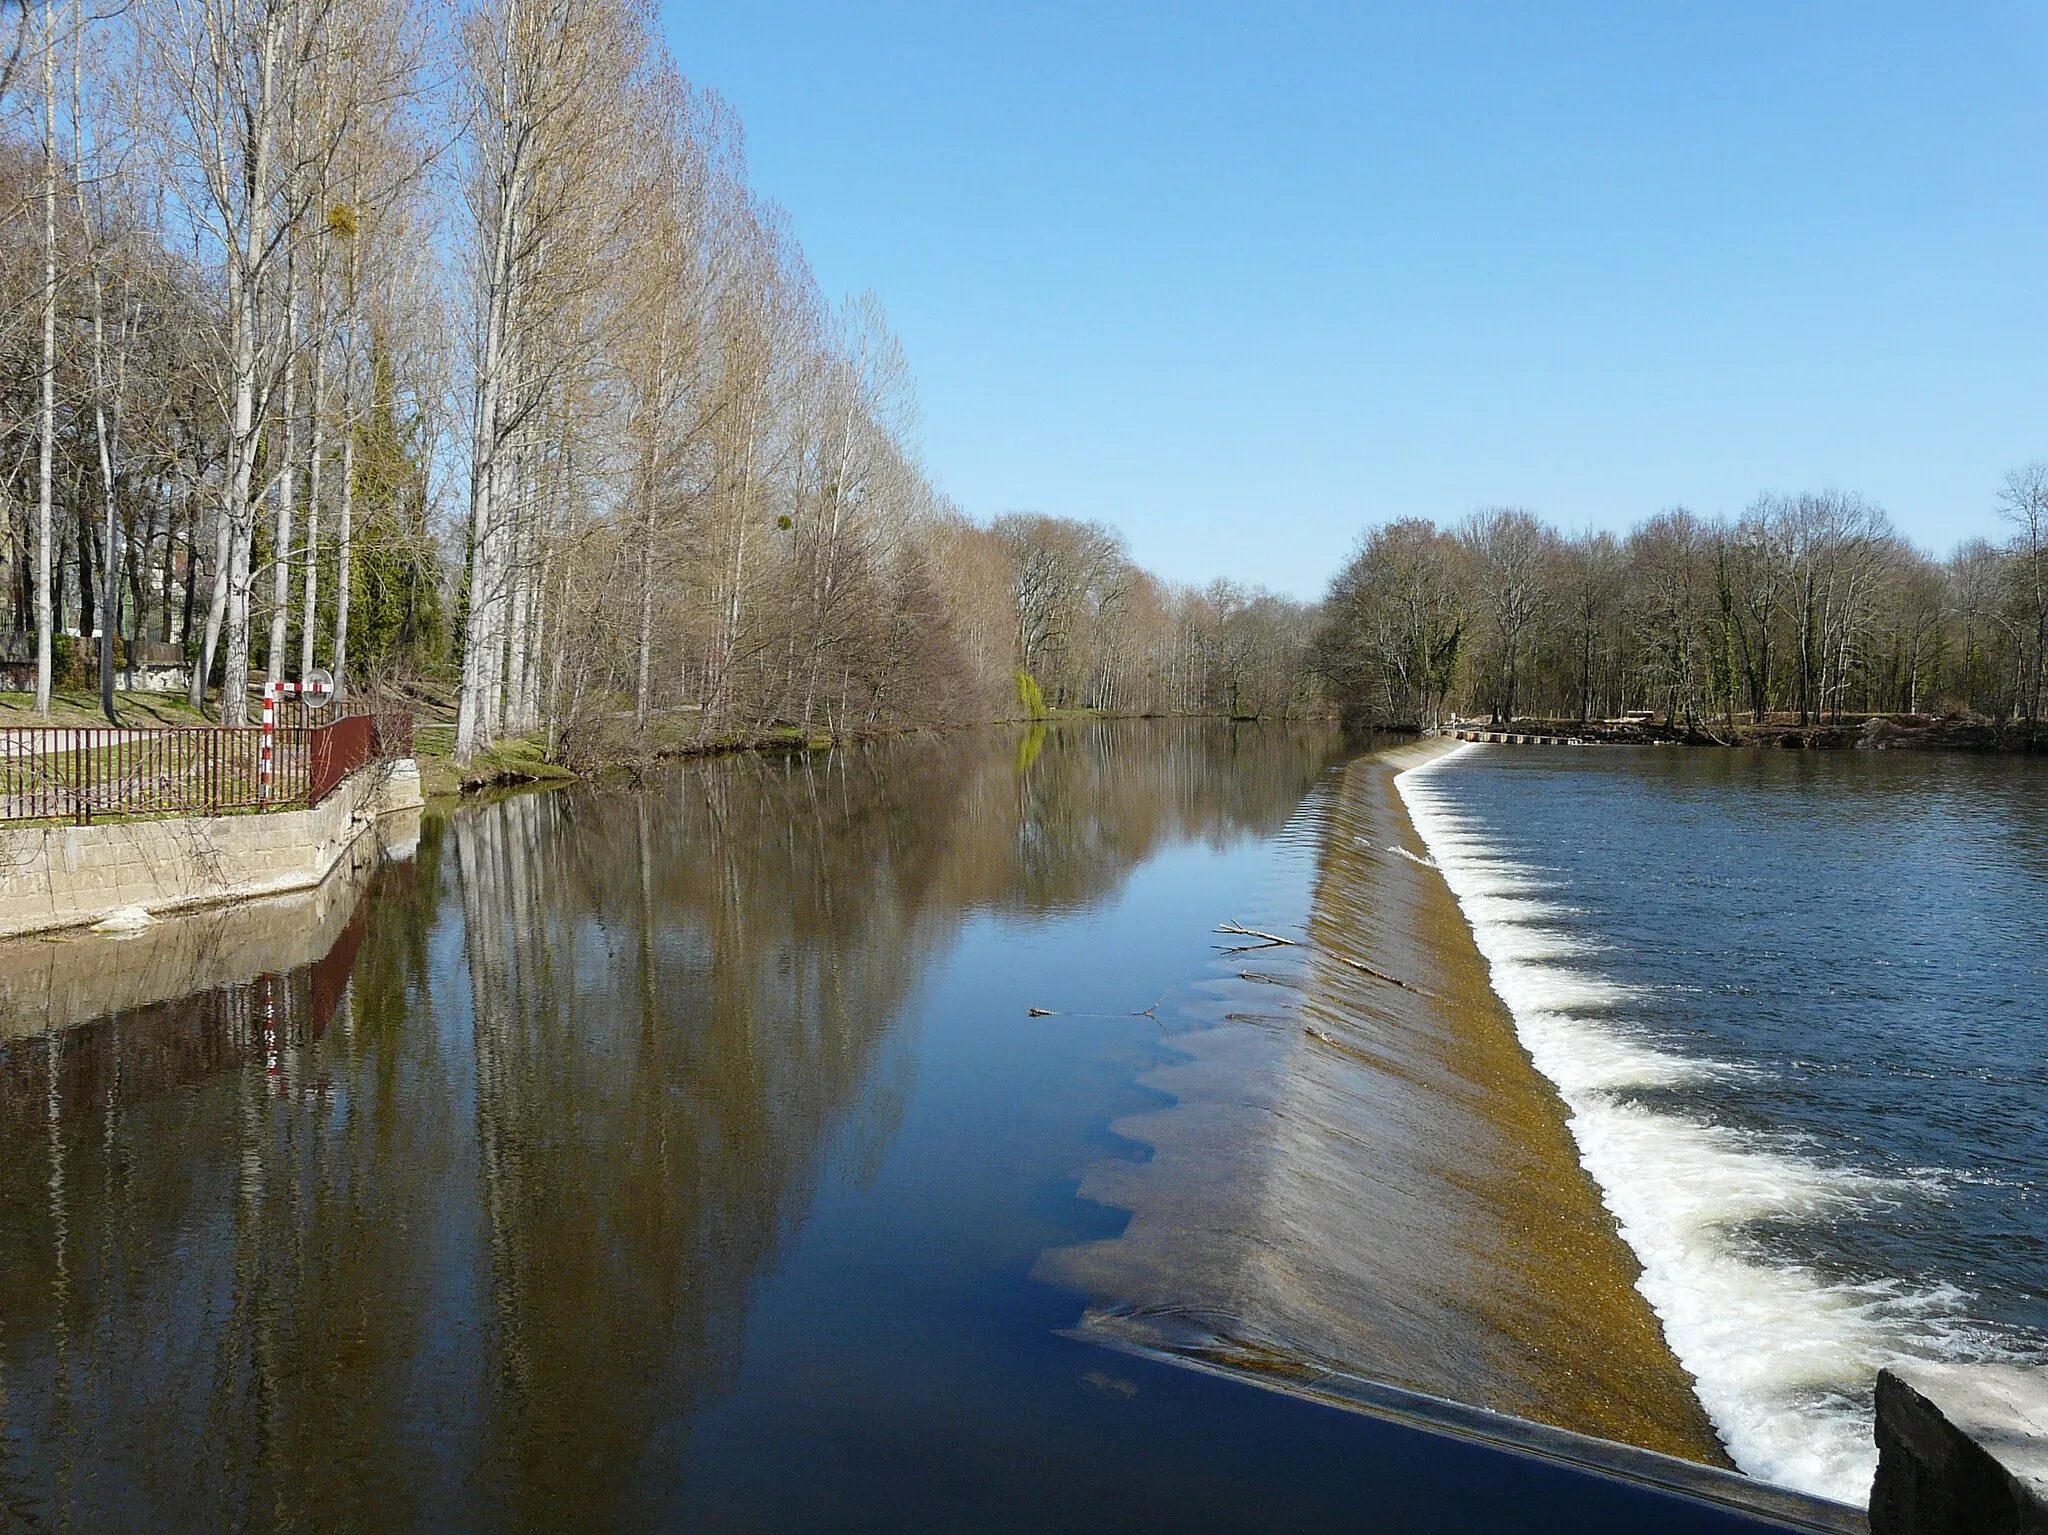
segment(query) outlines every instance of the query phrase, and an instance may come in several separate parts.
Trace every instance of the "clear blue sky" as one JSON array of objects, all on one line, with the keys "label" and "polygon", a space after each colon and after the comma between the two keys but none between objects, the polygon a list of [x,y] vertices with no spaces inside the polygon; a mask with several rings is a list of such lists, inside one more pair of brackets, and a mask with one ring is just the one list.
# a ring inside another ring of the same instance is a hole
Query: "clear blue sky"
[{"label": "clear blue sky", "polygon": [[977,516],[1023,508],[1112,522],[1145,565],[1176,580],[1228,575],[1315,596],[1362,527],[1400,515],[1453,519],[1480,505],[1521,504],[1566,528],[1621,527],[1670,504],[1733,514],[1760,491],[1840,487],[1874,498],[1924,547],[1997,532],[1995,490],[2005,470],[2048,453],[2048,14],[2041,5],[1731,4],[1007,4],[669,1],[662,19],[684,72],[727,96],[745,119],[754,183],[784,206],[828,296],[874,288],[904,339],[923,399],[923,451],[937,483]]}]

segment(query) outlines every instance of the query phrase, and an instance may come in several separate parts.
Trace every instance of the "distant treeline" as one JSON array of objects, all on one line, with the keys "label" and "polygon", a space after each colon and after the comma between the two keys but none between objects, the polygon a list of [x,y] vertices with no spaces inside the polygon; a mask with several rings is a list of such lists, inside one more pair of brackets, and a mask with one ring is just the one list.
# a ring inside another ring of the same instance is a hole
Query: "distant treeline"
[{"label": "distant treeline", "polygon": [[1414,518],[1371,529],[1331,588],[1314,649],[1315,664],[1350,719],[1408,726],[1435,724],[1450,714],[1591,721],[1649,709],[1682,729],[1762,721],[1775,713],[1809,723],[1855,714],[1964,712],[2032,730],[2041,715],[2048,630],[2048,465],[2036,464],[2007,476],[2000,506],[2014,534],[2005,542],[1971,541],[1938,560],[1903,540],[1880,509],[1850,494],[1764,496],[1733,522],[1667,510],[1625,534],[1563,535],[1522,510],[1485,510],[1448,529]]}]

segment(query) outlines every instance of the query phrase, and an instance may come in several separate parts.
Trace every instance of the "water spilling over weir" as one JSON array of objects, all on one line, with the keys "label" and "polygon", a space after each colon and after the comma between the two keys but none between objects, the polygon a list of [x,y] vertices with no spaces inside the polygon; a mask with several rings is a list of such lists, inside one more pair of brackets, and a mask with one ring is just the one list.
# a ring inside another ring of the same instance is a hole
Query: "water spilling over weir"
[{"label": "water spilling over weir", "polygon": [[1400,794],[1467,920],[1524,1047],[1567,1104],[1580,1156],[1643,1268],[1640,1284],[1736,1463],[1757,1477],[1859,1504],[1875,1463],[1869,1400],[1878,1367],[1904,1359],[2041,1361],[2047,1341],[2037,1275],[2024,1257],[2044,1236],[2029,1196],[2039,1176],[2042,1018],[2027,1002],[2048,952],[2037,862],[2026,855],[2042,793],[2004,763],[1866,758],[1789,763],[1768,754],[1598,752],[1538,763],[1467,746],[1400,777]]},{"label": "water spilling over weir", "polygon": [[1156,1148],[1150,1162],[1104,1161],[1088,1172],[1082,1195],[1134,1211],[1129,1229],[1115,1240],[1048,1255],[1040,1267],[1095,1294],[1086,1327],[1280,1371],[1316,1362],[1587,1433],[1720,1463],[1716,1438],[1636,1285],[1638,1267],[1580,1165],[1555,1093],[1532,1071],[1444,881],[1426,863],[1395,788],[1395,773],[1431,755],[1425,747],[1359,758],[1322,786],[1288,831],[1313,856],[1312,913],[1299,947],[1254,948],[1219,961],[1176,1046],[1188,1056],[1144,1079],[1176,1101],[1114,1127]]}]

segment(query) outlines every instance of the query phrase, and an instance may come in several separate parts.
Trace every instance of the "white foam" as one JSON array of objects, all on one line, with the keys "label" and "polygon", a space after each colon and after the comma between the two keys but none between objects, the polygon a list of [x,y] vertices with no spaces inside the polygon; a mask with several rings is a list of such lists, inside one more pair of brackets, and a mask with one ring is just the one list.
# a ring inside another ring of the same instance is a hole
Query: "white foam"
[{"label": "white foam", "polygon": [[118,934],[138,932],[154,925],[156,920],[144,906],[130,905],[115,909],[92,926],[92,932]]},{"label": "white foam", "polygon": [[1474,891],[1461,900],[1468,913],[1468,920],[1480,920],[1504,924],[1556,923],[1568,920],[1573,914],[1573,909],[1562,904],[1532,899],[1527,894],[1511,890],[1501,891],[1468,881]]},{"label": "white foam", "polygon": [[1470,820],[1453,812],[1431,777],[1472,747],[1466,746],[1396,778],[1412,819],[1470,922],[1493,980],[1537,1069],[1559,1089],[1584,1164],[1644,1269],[1639,1283],[1738,1467],[1760,1478],[1852,1503],[1865,1501],[1874,1464],[1867,1403],[1870,1384],[1881,1364],[1909,1356],[1993,1354],[1997,1348],[1960,1316],[1965,1295],[1952,1287],[1849,1283],[1763,1254],[1746,1231],[1757,1221],[1811,1220],[1883,1197],[1890,1184],[1800,1157],[1791,1145],[1649,1109],[1628,1090],[1747,1076],[1733,1066],[1678,1056],[1631,1038],[1615,1016],[1639,993],[1552,961],[1567,955],[1530,926],[1558,910],[1516,895],[1551,887],[1488,847]]},{"label": "white foam", "polygon": [[1541,962],[1583,957],[1598,953],[1602,945],[1559,928],[1539,924],[1532,918],[1504,920],[1493,924],[1495,949],[1500,960],[1539,967]]}]

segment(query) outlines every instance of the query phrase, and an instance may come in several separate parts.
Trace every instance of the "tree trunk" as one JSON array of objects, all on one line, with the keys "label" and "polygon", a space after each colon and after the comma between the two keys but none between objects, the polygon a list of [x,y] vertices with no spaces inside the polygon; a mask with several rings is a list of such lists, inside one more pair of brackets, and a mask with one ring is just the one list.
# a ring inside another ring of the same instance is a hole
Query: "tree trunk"
[{"label": "tree trunk", "polygon": [[[203,640],[188,687],[188,702],[195,710],[201,707],[215,657],[224,629],[234,542],[232,520],[225,505],[215,512],[215,543],[208,612]],[[193,572],[196,568],[196,548],[188,551],[187,621],[189,635]]]},{"label": "tree trunk", "polygon": [[277,487],[272,558],[272,611],[266,665],[266,682],[273,685],[283,680],[288,636],[293,523],[295,514],[298,433],[297,402],[299,313],[293,263],[288,258],[285,269],[286,347],[282,399],[283,451]]},{"label": "tree trunk", "polygon": [[336,607],[331,665],[335,687],[335,699],[338,704],[347,690],[349,624],[352,593],[352,536],[355,442],[355,431],[350,415],[350,386],[345,372],[342,405],[343,440],[341,474],[342,482],[338,505]]},{"label": "tree trunk", "polygon": [[315,329],[309,414],[310,426],[305,527],[305,569],[301,605],[300,680],[311,674],[316,664],[319,537],[324,446],[325,330],[324,284],[316,282],[314,316]]},{"label": "tree trunk", "polygon": [[51,707],[53,634],[51,569],[55,440],[56,307],[57,287],[56,241],[57,174],[55,156],[56,126],[55,68],[56,0],[46,0],[44,11],[45,32],[43,58],[45,133],[43,148],[44,264],[42,302],[41,390],[38,477],[39,484],[36,586],[37,654],[36,711],[47,720]]},{"label": "tree trunk", "polygon": [[644,449],[645,459],[641,488],[641,519],[639,561],[639,592],[636,661],[635,722],[637,732],[644,734],[648,727],[650,704],[656,485],[658,448],[653,435],[659,428],[658,423],[649,423],[649,445]]},{"label": "tree trunk", "polygon": [[261,442],[258,377],[260,283],[270,255],[271,140],[276,98],[276,59],[283,16],[274,12],[265,16],[260,52],[256,98],[245,121],[242,146],[248,191],[242,212],[241,242],[229,252],[227,263],[232,409],[226,515],[230,533],[228,555],[217,577],[217,606],[225,604],[225,621],[217,631],[210,617],[209,635],[225,639],[226,653],[220,719],[227,726],[247,725],[251,565],[256,507],[253,480]]},{"label": "tree trunk", "polygon": [[510,147],[511,160],[497,168],[497,204],[492,222],[492,243],[485,270],[485,309],[482,344],[474,387],[469,586],[454,755],[457,764],[467,766],[478,748],[490,745],[495,736],[504,639],[500,621],[504,513],[500,504],[500,454],[505,445],[501,407],[509,375],[516,369],[514,329],[518,316],[516,283],[523,204],[527,191],[523,113],[526,107],[518,92],[516,62],[524,25],[518,0],[507,7],[498,107],[500,118],[488,128]]},{"label": "tree trunk", "polygon": [[230,549],[227,589],[227,609],[224,633],[226,662],[221,699],[222,724],[240,728],[248,723],[247,698],[249,674],[249,645],[253,544],[253,537],[237,534]]}]

